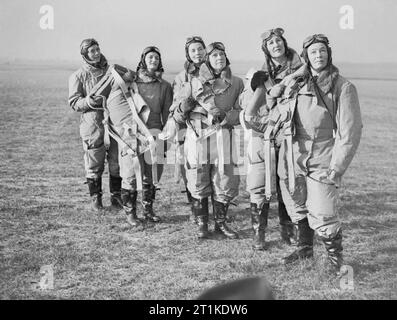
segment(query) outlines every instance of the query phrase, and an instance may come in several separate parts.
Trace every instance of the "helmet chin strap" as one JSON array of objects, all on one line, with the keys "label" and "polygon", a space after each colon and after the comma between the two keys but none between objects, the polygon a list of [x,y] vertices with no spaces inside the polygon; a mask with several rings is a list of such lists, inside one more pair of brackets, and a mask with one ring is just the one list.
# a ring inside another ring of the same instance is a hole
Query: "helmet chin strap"
[{"label": "helmet chin strap", "polygon": [[82,55],[84,61],[90,65],[96,68],[100,68],[101,67],[100,62],[101,64],[101,60],[103,55],[101,54],[99,61],[97,62],[94,61],[89,59],[88,58],[86,55]]}]

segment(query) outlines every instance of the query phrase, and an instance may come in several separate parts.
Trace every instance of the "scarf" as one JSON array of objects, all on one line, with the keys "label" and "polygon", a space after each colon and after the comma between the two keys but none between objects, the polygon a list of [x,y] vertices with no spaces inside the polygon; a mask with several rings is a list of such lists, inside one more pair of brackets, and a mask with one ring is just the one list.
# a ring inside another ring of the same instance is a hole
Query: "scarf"
[{"label": "scarf", "polygon": [[337,80],[339,75],[339,70],[332,64],[320,72],[318,76],[314,76],[311,74],[310,67],[306,63],[299,71],[299,76],[295,77],[295,82],[289,86],[288,98],[296,97],[299,91],[306,85],[305,91],[315,94],[318,92],[322,97],[332,91]]},{"label": "scarf", "polygon": [[186,60],[184,64],[184,68],[187,74],[194,76],[198,75],[199,73],[200,68],[202,64],[203,63],[197,64],[193,63]]},{"label": "scarf", "polygon": [[296,71],[302,64],[302,63],[296,51],[291,48],[289,48],[290,52],[290,54],[285,64],[276,66],[275,64],[270,57],[266,56],[265,62],[264,63],[262,67],[262,70],[267,72],[270,76],[271,81],[275,83],[275,79],[283,73],[284,73],[284,76],[281,76],[281,78]]},{"label": "scarf", "polygon": [[150,73],[147,69],[139,69],[137,73],[137,76],[136,81],[138,82],[149,83],[157,81],[161,82],[162,80],[162,72],[160,71],[155,71],[154,73]]},{"label": "scarf", "polygon": [[199,71],[199,79],[203,84],[207,82],[208,82],[212,84],[215,80],[219,78],[230,84],[232,76],[230,67],[228,66],[227,66],[222,70],[220,74],[216,75],[213,69],[208,65],[210,64],[206,62],[201,65]]},{"label": "scarf", "polygon": [[319,76],[312,76],[308,69],[306,79],[307,77],[307,82],[308,90],[311,91],[315,92],[316,86],[316,84],[319,90],[320,90],[322,95],[323,95],[327,94],[333,90],[334,86],[339,74],[339,70],[332,64],[331,64],[323,70],[317,75]]},{"label": "scarf", "polygon": [[91,60],[89,60],[86,56],[82,56],[85,62],[90,66],[97,69],[105,69],[108,65],[108,64],[107,60],[103,54],[101,54],[99,62],[95,62]]}]

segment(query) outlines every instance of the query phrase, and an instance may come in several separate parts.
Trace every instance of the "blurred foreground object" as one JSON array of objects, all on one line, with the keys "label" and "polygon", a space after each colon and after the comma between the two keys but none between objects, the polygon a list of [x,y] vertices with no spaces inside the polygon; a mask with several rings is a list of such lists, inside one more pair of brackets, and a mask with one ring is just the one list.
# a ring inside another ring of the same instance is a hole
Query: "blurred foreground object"
[{"label": "blurred foreground object", "polygon": [[265,278],[261,277],[254,277],[250,278],[239,279],[229,282],[223,284],[217,285],[205,291],[197,297],[197,300],[274,300],[274,298],[271,287],[269,283]]}]

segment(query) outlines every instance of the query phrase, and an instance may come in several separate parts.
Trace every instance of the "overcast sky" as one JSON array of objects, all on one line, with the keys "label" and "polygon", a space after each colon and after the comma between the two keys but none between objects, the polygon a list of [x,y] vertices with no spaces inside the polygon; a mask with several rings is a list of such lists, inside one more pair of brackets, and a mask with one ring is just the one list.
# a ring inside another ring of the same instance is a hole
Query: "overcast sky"
[{"label": "overcast sky", "polygon": [[[143,48],[149,45],[155,45],[159,47],[165,60],[177,60],[184,59],[184,43],[187,36],[200,34],[208,44],[214,41],[222,41],[226,46],[228,56],[233,60],[260,60],[263,56],[260,47],[260,34],[268,28],[283,27],[289,44],[300,52],[303,38],[314,33],[323,33],[329,36],[334,54],[334,61],[363,63],[370,62],[397,62],[397,0],[302,0],[298,1],[286,0],[139,0],[0,0],[0,58],[39,59],[56,59],[79,60],[79,45],[82,39],[92,36],[98,40],[102,50],[108,58],[117,60],[137,61]],[[48,4],[54,8],[54,30],[41,30],[39,23],[41,18],[40,7]],[[343,16],[339,11],[343,5],[350,5],[354,11],[354,30],[341,29],[340,20]]]}]

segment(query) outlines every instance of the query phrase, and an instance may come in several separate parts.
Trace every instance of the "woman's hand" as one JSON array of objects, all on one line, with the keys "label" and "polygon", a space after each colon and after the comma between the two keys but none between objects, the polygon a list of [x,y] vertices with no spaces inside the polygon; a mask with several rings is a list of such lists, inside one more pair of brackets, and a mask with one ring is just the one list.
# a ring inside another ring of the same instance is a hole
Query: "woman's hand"
[{"label": "woman's hand", "polygon": [[180,105],[180,109],[185,115],[191,112],[195,107],[197,102],[190,96],[187,98],[182,100],[181,104]]},{"label": "woman's hand", "polygon": [[331,185],[336,185],[334,186],[339,187],[341,178],[340,177],[335,170],[331,169],[329,169],[324,176],[322,176],[319,178],[320,182]]},{"label": "woman's hand", "polygon": [[264,86],[269,76],[267,72],[261,70],[256,72],[255,72],[252,77],[250,84],[253,91],[255,91],[258,86]]}]

